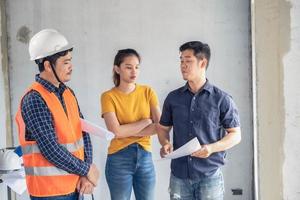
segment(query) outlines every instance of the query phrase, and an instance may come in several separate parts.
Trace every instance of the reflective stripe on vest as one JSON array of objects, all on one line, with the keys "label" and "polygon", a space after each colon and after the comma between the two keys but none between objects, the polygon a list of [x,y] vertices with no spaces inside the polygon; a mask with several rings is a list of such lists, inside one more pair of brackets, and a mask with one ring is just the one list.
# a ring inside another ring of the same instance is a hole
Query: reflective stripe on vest
[{"label": "reflective stripe on vest", "polygon": [[[81,139],[75,142],[75,143],[59,144],[64,147],[70,152],[74,152],[79,150],[79,149],[84,147],[83,137],[82,139],[81,137]],[[33,153],[40,153],[40,151],[37,144],[32,144],[30,145],[22,146],[22,151],[23,155],[25,155]]]},{"label": "reflective stripe on vest", "polygon": [[63,170],[56,167],[25,167],[25,171],[26,175],[43,176],[56,176],[69,175],[73,175]]}]

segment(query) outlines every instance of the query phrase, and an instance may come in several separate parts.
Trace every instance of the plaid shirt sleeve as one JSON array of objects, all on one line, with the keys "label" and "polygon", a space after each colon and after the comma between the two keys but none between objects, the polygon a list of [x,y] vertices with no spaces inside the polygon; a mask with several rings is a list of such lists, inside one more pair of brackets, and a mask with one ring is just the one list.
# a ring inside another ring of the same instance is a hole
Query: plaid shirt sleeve
[{"label": "plaid shirt sleeve", "polygon": [[[35,140],[43,156],[50,162],[57,167],[66,171],[70,173],[77,174],[81,176],[86,176],[89,170],[90,165],[88,157],[86,162],[79,159],[74,156],[66,149],[58,143],[53,123],[53,119],[49,109],[44,101],[40,95],[36,91],[32,91],[23,98],[21,108],[22,116],[26,125],[26,140]],[[89,139],[86,139],[88,134],[83,134],[85,135],[84,144],[88,143]]]}]

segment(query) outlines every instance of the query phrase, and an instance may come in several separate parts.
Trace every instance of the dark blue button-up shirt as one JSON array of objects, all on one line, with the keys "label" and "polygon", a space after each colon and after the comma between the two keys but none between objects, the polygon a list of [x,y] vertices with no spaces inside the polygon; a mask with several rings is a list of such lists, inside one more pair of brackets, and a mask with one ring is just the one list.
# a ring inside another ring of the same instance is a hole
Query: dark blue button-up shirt
[{"label": "dark blue button-up shirt", "polygon": [[[188,84],[169,93],[164,103],[160,124],[164,126],[173,126],[173,145],[175,150],[183,145],[195,137],[199,140],[200,144],[208,144],[216,142],[222,139],[226,133],[224,129],[238,127],[240,126],[238,111],[235,104],[232,99],[231,96],[211,84],[207,80],[204,86],[195,94],[190,91]],[[212,153],[208,158],[199,158],[187,156],[172,160],[171,165],[171,171],[176,177],[184,179],[188,178],[192,179],[196,179],[213,174],[218,168],[224,164],[225,152]]]},{"label": "dark blue button-up shirt", "polygon": [[[29,141],[32,140],[36,141],[39,148],[41,152],[46,159],[52,163],[57,167],[62,169],[70,173],[77,174],[83,176],[87,175],[89,167],[92,162],[92,146],[90,138],[88,133],[83,132],[84,148],[84,161],[81,160],[75,157],[66,149],[58,143],[54,127],[52,115],[45,102],[41,96],[37,91],[29,91],[24,97],[21,104],[21,110],[22,116],[26,125],[26,130],[25,139]],[[49,82],[41,78],[37,75],[35,80],[39,83],[50,92],[53,92],[57,97],[61,103],[66,113],[65,103],[63,99],[62,95],[66,88],[66,86],[61,83],[59,89]],[[80,111],[80,117],[83,117],[81,113]],[[79,112],[80,110],[78,106]]]}]

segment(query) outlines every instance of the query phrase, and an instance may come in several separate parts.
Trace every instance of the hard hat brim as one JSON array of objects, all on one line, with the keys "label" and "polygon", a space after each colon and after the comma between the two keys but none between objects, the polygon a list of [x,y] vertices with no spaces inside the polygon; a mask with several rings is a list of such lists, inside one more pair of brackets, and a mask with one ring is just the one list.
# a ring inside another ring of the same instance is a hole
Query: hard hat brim
[{"label": "hard hat brim", "polygon": [[73,44],[69,44],[67,45],[62,48],[61,49],[50,52],[47,53],[47,54],[34,57],[31,57],[30,60],[32,61],[36,60],[50,56],[54,55],[54,54],[68,50],[74,48],[74,45]]}]

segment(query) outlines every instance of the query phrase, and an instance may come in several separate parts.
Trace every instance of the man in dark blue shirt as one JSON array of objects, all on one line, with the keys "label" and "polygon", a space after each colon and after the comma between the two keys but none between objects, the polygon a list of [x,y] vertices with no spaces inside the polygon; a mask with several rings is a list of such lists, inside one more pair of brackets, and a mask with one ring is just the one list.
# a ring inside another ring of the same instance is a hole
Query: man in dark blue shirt
[{"label": "man in dark blue shirt", "polygon": [[[161,156],[163,157],[172,151],[177,149],[195,137],[198,139],[201,145],[201,149],[188,156],[173,159],[171,163],[170,192],[170,199],[192,200],[222,200],[224,195],[224,185],[222,173],[220,167],[224,165],[225,151],[239,143],[241,139],[240,125],[238,112],[235,104],[230,95],[211,84],[206,78],[206,72],[210,58],[210,49],[207,44],[197,41],[184,43],[180,48],[181,71],[183,78],[187,82],[184,86],[169,93],[164,103],[163,110],[158,129],[159,140],[162,146],[161,151]],[[169,132],[173,126],[173,146],[170,142]]]}]

